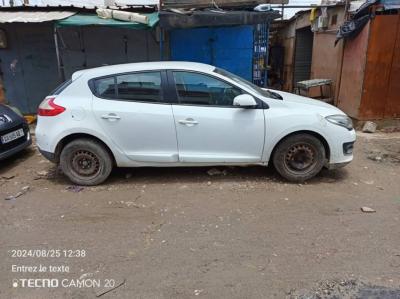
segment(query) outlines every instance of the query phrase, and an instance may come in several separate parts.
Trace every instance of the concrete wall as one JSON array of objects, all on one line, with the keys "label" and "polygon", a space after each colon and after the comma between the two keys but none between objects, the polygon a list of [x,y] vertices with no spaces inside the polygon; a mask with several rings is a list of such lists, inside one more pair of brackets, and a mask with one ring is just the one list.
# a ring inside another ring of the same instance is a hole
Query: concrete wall
[{"label": "concrete wall", "polygon": [[[338,27],[343,23],[345,16],[344,7],[340,6],[329,9],[328,13],[329,15],[329,26],[327,30],[322,32],[314,32],[314,40],[312,61],[311,74],[311,78],[331,79],[333,81],[332,90],[334,99],[337,99],[339,91],[338,84],[340,80],[341,60],[342,62],[343,46],[342,41],[335,46],[336,34]],[[332,19],[335,14],[337,19],[336,24],[332,24]]]},{"label": "concrete wall", "polygon": [[[334,44],[336,36],[336,31],[339,25],[343,23],[345,15],[343,6],[328,8],[329,24],[327,30],[314,33],[313,51],[311,73],[311,78],[333,79],[333,92],[336,99],[338,92],[338,88],[337,83],[340,78],[341,61],[343,48],[341,41],[335,48]],[[278,34],[285,49],[284,68],[284,82],[283,89],[287,91],[293,91],[294,51],[295,51],[296,33],[297,29],[303,28],[311,25],[310,18],[310,11],[306,11],[301,13],[287,24],[284,28],[280,30]],[[336,14],[336,24],[332,23],[333,18]]]}]

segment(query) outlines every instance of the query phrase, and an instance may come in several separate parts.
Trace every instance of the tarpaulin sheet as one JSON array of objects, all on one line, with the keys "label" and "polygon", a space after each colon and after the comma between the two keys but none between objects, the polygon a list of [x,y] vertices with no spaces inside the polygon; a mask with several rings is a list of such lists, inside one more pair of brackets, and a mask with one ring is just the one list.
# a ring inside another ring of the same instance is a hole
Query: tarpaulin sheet
[{"label": "tarpaulin sheet", "polygon": [[148,24],[143,24],[135,22],[120,21],[113,19],[103,19],[94,14],[77,14],[65,19],[56,22],[57,27],[85,26],[104,26],[121,28],[136,29],[146,29],[154,27],[159,21],[158,12],[147,14],[142,14],[147,16],[149,20]]},{"label": "tarpaulin sheet", "polygon": [[392,9],[396,9],[400,8],[400,0],[366,0],[355,12],[350,20],[346,21],[343,25],[341,25],[337,33],[337,37],[335,42],[335,46],[341,38],[352,38],[356,36],[360,33],[363,28],[369,21],[373,16],[370,10],[371,5],[380,4],[384,6],[385,10]]},{"label": "tarpaulin sheet", "polygon": [[386,10],[391,9],[399,9],[400,7],[400,0],[381,0],[381,2],[384,6],[384,7]]},{"label": "tarpaulin sheet", "polygon": [[68,11],[0,11],[0,23],[16,23],[14,22],[23,23],[37,23],[58,20],[67,18],[76,14],[76,12]]}]

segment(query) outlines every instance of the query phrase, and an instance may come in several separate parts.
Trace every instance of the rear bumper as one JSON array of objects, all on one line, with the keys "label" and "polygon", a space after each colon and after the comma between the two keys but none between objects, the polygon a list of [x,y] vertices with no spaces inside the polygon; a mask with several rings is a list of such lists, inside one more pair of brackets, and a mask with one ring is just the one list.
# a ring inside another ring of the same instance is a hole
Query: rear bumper
[{"label": "rear bumper", "polygon": [[3,160],[23,150],[32,144],[32,140],[29,134],[27,140],[23,143],[16,146],[4,152],[0,153],[0,160]]},{"label": "rear bumper", "polygon": [[56,155],[53,153],[42,150],[39,148],[38,147],[39,152],[47,159],[52,162],[54,163],[58,162],[56,160]]}]

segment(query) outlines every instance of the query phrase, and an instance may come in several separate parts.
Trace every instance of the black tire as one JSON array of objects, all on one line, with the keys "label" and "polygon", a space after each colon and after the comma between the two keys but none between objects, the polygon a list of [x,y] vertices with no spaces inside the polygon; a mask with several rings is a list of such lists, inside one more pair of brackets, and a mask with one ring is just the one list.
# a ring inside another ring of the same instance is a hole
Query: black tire
[{"label": "black tire", "polygon": [[74,184],[88,186],[98,185],[104,182],[109,176],[113,167],[113,162],[108,151],[100,142],[91,139],[83,138],[74,140],[67,144],[63,149],[60,156],[60,165],[63,172]]},{"label": "black tire", "polygon": [[319,173],[324,166],[326,161],[326,157],[324,145],[322,143],[319,139],[309,134],[297,134],[288,137],[281,141],[277,146],[274,152],[273,159],[273,164],[280,175],[289,181],[294,182],[303,182],[313,177]]}]

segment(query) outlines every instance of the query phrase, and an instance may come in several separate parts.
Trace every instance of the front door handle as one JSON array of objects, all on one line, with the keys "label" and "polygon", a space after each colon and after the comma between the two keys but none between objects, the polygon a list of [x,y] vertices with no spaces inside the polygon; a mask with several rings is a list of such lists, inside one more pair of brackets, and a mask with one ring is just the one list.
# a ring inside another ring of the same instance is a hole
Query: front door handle
[{"label": "front door handle", "polygon": [[199,122],[194,120],[195,119],[189,118],[187,118],[183,120],[179,120],[178,122],[183,125],[189,126],[193,126],[199,124]]},{"label": "front door handle", "polygon": [[113,113],[109,113],[109,114],[102,115],[101,117],[102,119],[113,120],[117,120],[121,119],[117,114]]}]

